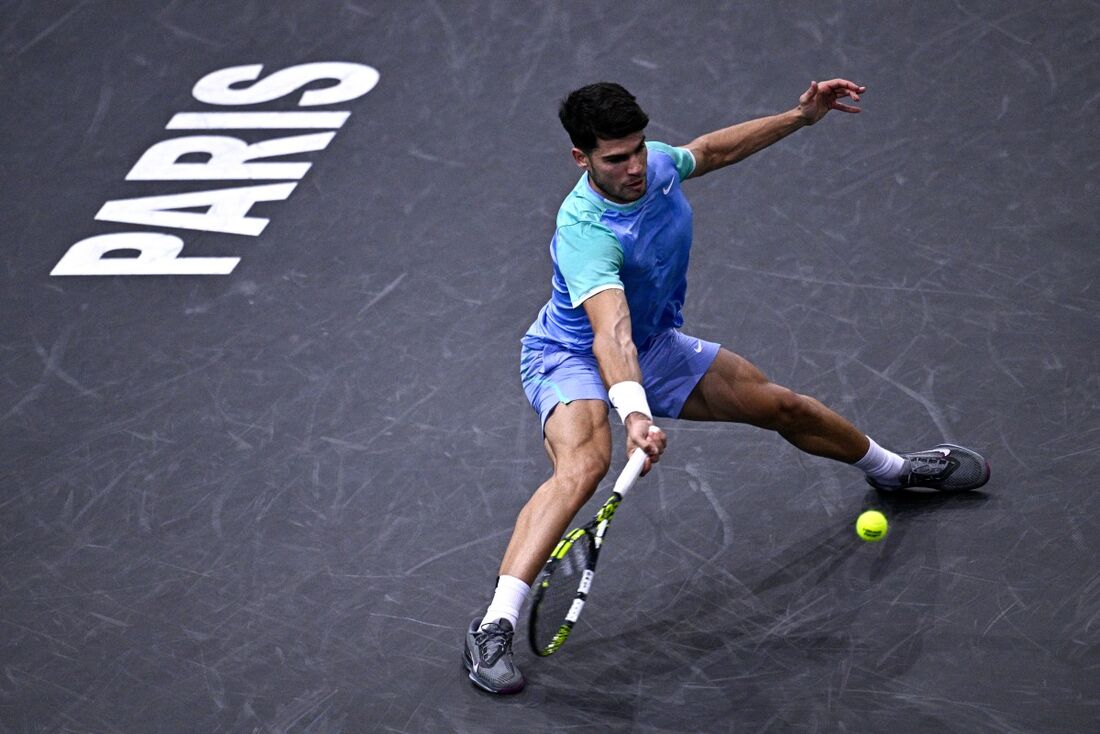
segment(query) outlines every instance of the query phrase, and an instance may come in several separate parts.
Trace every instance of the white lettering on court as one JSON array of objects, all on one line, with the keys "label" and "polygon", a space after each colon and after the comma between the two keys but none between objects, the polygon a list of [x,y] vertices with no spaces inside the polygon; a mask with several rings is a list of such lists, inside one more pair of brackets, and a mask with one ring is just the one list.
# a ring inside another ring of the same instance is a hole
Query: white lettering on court
[{"label": "white lettering on court", "polygon": [[[95,220],[151,227],[221,233],[255,237],[261,234],[270,220],[250,214],[256,203],[286,200],[313,165],[308,161],[282,159],[326,149],[336,132],[317,132],[294,135],[283,135],[251,143],[232,135],[196,134],[156,142],[145,151],[126,176],[126,181],[286,181],[279,183],[183,192],[166,191],[156,195],[106,201],[95,216]],[[272,102],[301,91],[296,107],[315,107],[352,101],[372,91],[381,77],[371,66],[344,62],[317,62],[288,67],[262,77],[263,65],[257,64],[218,69],[199,80],[191,91],[197,101],[216,106],[244,106]],[[89,237],[72,245],[50,273],[55,276],[134,275],[228,275],[242,258],[182,256],[185,243],[181,236],[149,231],[128,231]],[[339,130],[351,114],[347,111],[235,111],[179,112],[170,119],[166,130],[218,131],[237,130]]]}]

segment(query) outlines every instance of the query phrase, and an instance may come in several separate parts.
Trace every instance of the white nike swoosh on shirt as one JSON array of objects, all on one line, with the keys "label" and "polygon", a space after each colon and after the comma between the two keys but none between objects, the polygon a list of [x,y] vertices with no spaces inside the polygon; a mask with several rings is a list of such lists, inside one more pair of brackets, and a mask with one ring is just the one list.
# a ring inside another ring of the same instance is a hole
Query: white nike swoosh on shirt
[{"label": "white nike swoosh on shirt", "polygon": [[662,189],[664,194],[667,195],[669,194],[672,187],[674,183],[674,179],[669,181],[668,185]]}]

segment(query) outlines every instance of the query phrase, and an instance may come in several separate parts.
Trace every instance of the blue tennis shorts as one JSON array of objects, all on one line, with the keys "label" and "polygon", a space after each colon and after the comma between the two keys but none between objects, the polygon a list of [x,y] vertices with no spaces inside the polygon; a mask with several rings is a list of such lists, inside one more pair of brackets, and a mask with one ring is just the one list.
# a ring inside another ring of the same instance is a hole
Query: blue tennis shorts
[{"label": "blue tennis shorts", "polygon": [[[683,334],[674,328],[653,335],[638,355],[648,402],[655,417],[677,418],[688,397],[715,359],[721,345]],[[533,408],[540,415],[542,428],[556,405],[582,399],[602,400],[610,406],[608,395],[600,375],[594,355],[574,353],[552,344],[544,344],[540,347],[523,346],[521,353],[521,377],[524,390]]]}]

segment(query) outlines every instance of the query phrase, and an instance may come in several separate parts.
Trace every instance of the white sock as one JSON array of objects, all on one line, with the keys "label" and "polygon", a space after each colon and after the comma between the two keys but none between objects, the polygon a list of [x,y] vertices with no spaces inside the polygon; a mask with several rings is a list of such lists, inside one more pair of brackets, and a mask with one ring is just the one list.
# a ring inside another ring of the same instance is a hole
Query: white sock
[{"label": "white sock", "polygon": [[499,577],[494,596],[483,618],[482,627],[489,623],[502,619],[507,619],[515,629],[521,607],[532,589],[525,581],[513,576],[503,575]]},{"label": "white sock", "polygon": [[882,448],[872,439],[868,438],[870,445],[867,454],[853,465],[864,471],[867,475],[876,480],[885,483],[898,483],[904,466],[904,459],[897,454]]}]

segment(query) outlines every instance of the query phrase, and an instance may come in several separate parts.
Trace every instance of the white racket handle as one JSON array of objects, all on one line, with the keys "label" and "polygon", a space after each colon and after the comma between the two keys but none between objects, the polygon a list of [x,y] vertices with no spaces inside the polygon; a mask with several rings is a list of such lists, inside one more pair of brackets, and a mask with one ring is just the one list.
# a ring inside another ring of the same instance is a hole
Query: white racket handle
[{"label": "white racket handle", "polygon": [[[616,480],[613,491],[623,497],[632,488],[639,477],[644,466],[647,455],[641,448],[636,448],[631,454],[626,465]],[[652,424],[649,429],[650,434],[661,429]]]}]

